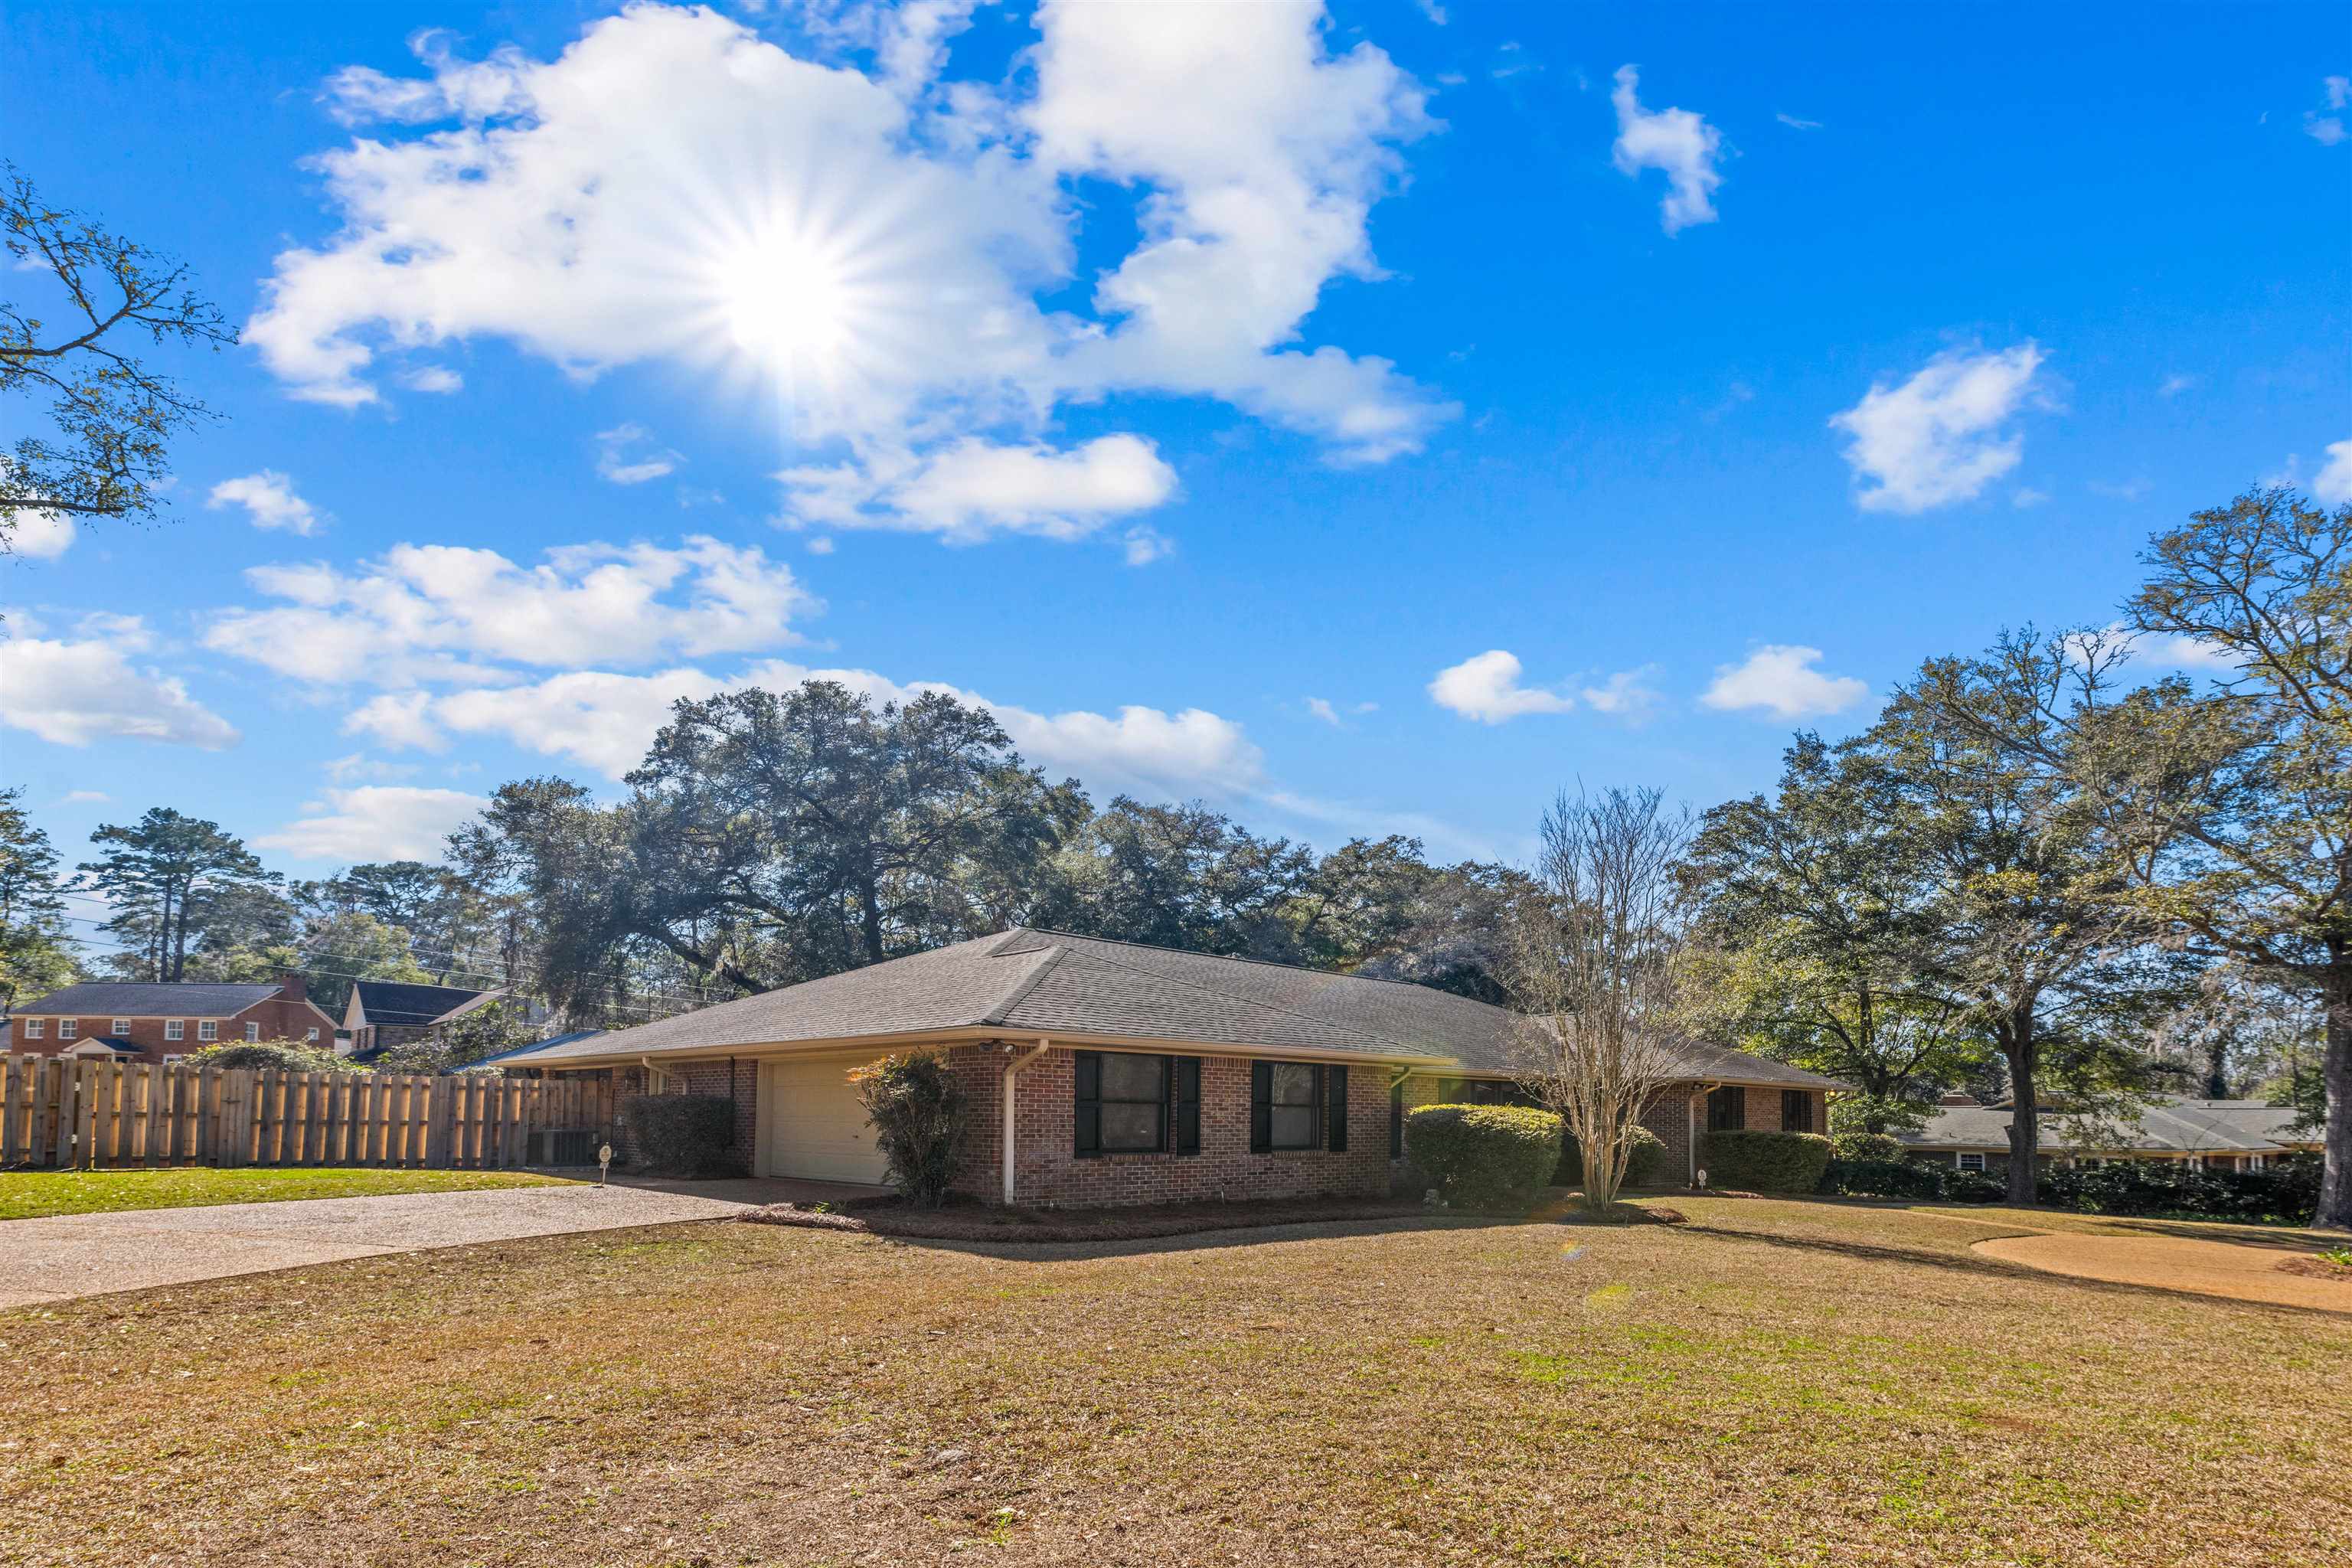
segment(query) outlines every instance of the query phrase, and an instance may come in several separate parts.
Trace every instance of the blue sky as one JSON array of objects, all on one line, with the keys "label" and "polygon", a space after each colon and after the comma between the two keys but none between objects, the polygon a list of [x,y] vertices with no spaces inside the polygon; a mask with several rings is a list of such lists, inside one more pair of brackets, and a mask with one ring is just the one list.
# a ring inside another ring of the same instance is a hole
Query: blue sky
[{"label": "blue sky", "polygon": [[1699,806],[1768,784],[1793,727],[1851,731],[1925,656],[1980,647],[2006,626],[2108,620],[2154,528],[2269,477],[2352,499],[2352,50],[2340,7],[1303,7],[788,8],[72,5],[18,0],[1,41],[8,153],[49,197],[187,260],[247,343],[172,363],[226,418],[180,443],[170,525],[26,528],[0,572],[0,772],[71,854],[93,826],[162,803],[218,819],[297,872],[424,851],[501,780],[555,772],[612,790],[672,697],[829,669],[883,695],[933,682],[988,700],[1033,759],[1109,794],[1202,799],[1317,843],[1402,828],[1441,855],[1515,855],[1561,784],[1656,784]]}]

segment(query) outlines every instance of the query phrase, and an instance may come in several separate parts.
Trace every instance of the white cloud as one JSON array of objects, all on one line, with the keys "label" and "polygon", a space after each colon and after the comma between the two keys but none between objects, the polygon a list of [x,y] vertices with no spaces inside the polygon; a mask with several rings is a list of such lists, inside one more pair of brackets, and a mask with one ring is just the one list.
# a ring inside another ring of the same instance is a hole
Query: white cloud
[{"label": "white cloud", "polygon": [[1070,541],[1092,532],[1115,515],[1157,508],[1176,489],[1176,476],[1148,440],[1124,434],[1100,437],[1066,452],[1037,445],[1004,446],[976,439],[959,441],[921,460],[909,456],[832,467],[789,469],[779,475],[788,491],[789,523],[848,528],[887,528],[939,533],[953,542],[975,542],[1001,531]]},{"label": "white cloud", "polygon": [[649,431],[635,423],[627,423],[596,434],[598,451],[595,467],[599,477],[612,483],[626,486],[646,482],[674,472],[680,455],[654,444]]},{"label": "white cloud", "polygon": [[205,505],[211,510],[235,504],[245,508],[254,527],[273,531],[283,530],[304,537],[314,533],[322,519],[313,507],[296,493],[289,476],[267,468],[214,485]]},{"label": "white cloud", "polygon": [[1612,153],[1617,169],[1636,178],[1643,169],[1657,169],[1666,174],[1669,189],[1661,205],[1662,226],[1670,236],[1685,227],[1717,220],[1711,196],[1721,177],[1715,165],[1721,151],[1721,134],[1697,113],[1676,108],[1654,112],[1643,110],[1637,100],[1638,69],[1629,63],[1616,70],[1612,98],[1620,131]]},{"label": "white cloud", "polygon": [[[1092,514],[1016,492],[998,514],[950,481],[980,467],[1086,469],[1100,442],[1064,453],[1040,444],[1058,404],[1126,393],[1213,397],[1318,439],[1337,460],[1376,461],[1415,449],[1454,409],[1375,358],[1299,341],[1328,282],[1381,276],[1368,243],[1369,208],[1398,178],[1398,147],[1427,128],[1421,88],[1370,43],[1330,53],[1318,5],[1126,8],[1049,2],[1035,17],[1041,40],[1003,83],[935,80],[969,6],[947,0],[878,20],[845,12],[812,30],[873,48],[880,75],[793,56],[712,10],[642,4],[595,22],[551,61],[508,46],[467,62],[437,33],[418,38],[419,78],[347,68],[325,88],[335,113],[372,132],[316,160],[342,226],[331,240],[280,254],[248,335],[291,395],[349,406],[379,397],[380,355],[499,338],[584,380],[618,366],[664,360],[688,367],[722,396],[772,401],[823,483],[793,489],[794,510],[848,507],[874,526],[902,494],[918,510],[898,524],[963,538],[998,526],[1046,533]],[[1139,237],[1082,308],[1068,301],[1082,222]],[[1106,514],[1166,498],[1165,465],[1134,460],[1126,473],[1157,480],[1095,506]],[[1133,212],[1100,192],[1131,191]]]},{"label": "white cloud", "polygon": [[1229,796],[1252,789],[1263,775],[1263,755],[1237,723],[1202,709],[1169,711],[1139,705],[1122,706],[1114,716],[1083,710],[1049,714],[992,700],[943,682],[900,683],[868,669],[817,668],[766,660],[729,678],[686,666],[643,676],[576,670],[529,685],[460,690],[439,696],[414,693],[380,697],[349,716],[343,728],[393,748],[445,749],[450,733],[496,737],[539,754],[571,758],[615,779],[637,765],[676,701],[754,687],[783,691],[811,679],[835,680],[878,701],[904,702],[925,692],[941,692],[992,710],[1024,758],[1053,772],[1073,772],[1099,797],[1120,789],[1160,795],[1210,794]]},{"label": "white cloud", "polygon": [[[2315,110],[2306,111],[2304,117],[2305,132],[2324,145],[2332,146],[2341,144],[2347,138],[2347,129],[2341,117]],[[2323,79],[2323,90],[2326,109],[2339,111],[2352,104],[2352,78],[2332,74]]]},{"label": "white cloud", "polygon": [[1566,712],[1575,706],[1573,700],[1563,693],[1519,685],[1520,659],[1504,649],[1488,650],[1439,672],[1426,686],[1431,698],[1440,706],[1465,717],[1494,726],[1526,714]]},{"label": "white cloud", "polygon": [[1318,697],[1311,697],[1305,700],[1308,714],[1338,728],[1343,722],[1334,705],[1328,700]]},{"label": "white cloud", "polygon": [[404,785],[365,785],[325,790],[323,799],[307,803],[302,816],[272,832],[257,835],[253,841],[259,847],[278,850],[303,859],[361,862],[408,859],[438,860],[449,835],[470,820],[488,804],[487,798],[453,790]]},{"label": "white cloud", "polygon": [[2194,388],[2200,384],[2200,378],[2195,374],[2181,373],[2168,374],[2160,384],[2158,390],[2160,396],[2169,399]]},{"label": "white cloud", "polygon": [[1638,721],[1656,707],[1663,698],[1649,683],[1657,672],[1655,665],[1646,665],[1610,675],[1601,685],[1582,687],[1580,695],[1585,702],[1596,711]]},{"label": "white cloud", "polygon": [[1824,128],[1823,122],[1817,121],[1797,117],[1784,112],[1777,112],[1775,118],[1780,123],[1790,128],[1803,131],[1818,130]]},{"label": "white cloud", "polygon": [[1843,710],[1867,695],[1867,685],[1858,679],[1825,675],[1813,668],[1823,656],[1819,648],[1789,645],[1767,645],[1757,648],[1742,664],[1717,666],[1714,681],[1701,698],[1704,706],[1720,710],[1760,710],[1784,719],[1832,714]]},{"label": "white cloud", "polygon": [[1972,353],[1946,353],[1898,385],[1876,381],[1858,405],[1832,417],[1830,425],[1852,437],[1845,458],[1864,485],[1856,500],[1864,510],[1913,513],[1972,498],[2022,460],[2022,437],[2003,427],[2035,395],[2035,377],[2045,357],[2037,344],[2030,341],[2009,350]]},{"label": "white cloud", "polygon": [[2326,460],[2311,481],[2311,490],[2315,499],[2326,504],[2352,503],[2352,439],[2331,443],[2326,447]]},{"label": "white cloud", "polygon": [[2011,500],[2013,507],[2020,510],[2028,510],[2046,503],[2051,498],[2049,491],[2031,487],[2021,487],[2011,493]]},{"label": "white cloud", "polygon": [[147,651],[151,644],[142,623],[136,616],[94,616],[81,621],[79,638],[47,638],[22,633],[0,644],[1,724],[24,730],[54,743],[81,748],[100,738],[132,738],[217,751],[235,745],[241,737],[233,726],[193,699],[180,679],[133,666],[127,655]]},{"label": "white cloud", "polygon": [[60,799],[62,804],[102,804],[110,803],[113,797],[106,792],[79,789],[67,792]]},{"label": "white cloud", "polygon": [[401,373],[395,378],[401,385],[410,390],[429,395],[451,395],[462,390],[463,379],[459,374],[446,367],[429,365],[414,368]]},{"label": "white cloud", "polygon": [[212,620],[205,645],[309,682],[402,687],[422,679],[498,679],[497,665],[550,668],[593,663],[643,664],[665,658],[758,650],[796,642],[789,621],[817,607],[786,565],[770,561],[761,550],[696,535],[677,546],[583,544],[551,550],[540,565],[524,567],[490,550],[404,543],[347,574],[323,564],[260,566],[246,574],[257,590],[290,603],[274,608],[233,610]]},{"label": "white cloud", "polygon": [[7,519],[8,526],[0,537],[5,542],[5,552],[34,559],[54,560],[64,554],[76,540],[76,523],[68,513],[45,510],[13,511]]}]

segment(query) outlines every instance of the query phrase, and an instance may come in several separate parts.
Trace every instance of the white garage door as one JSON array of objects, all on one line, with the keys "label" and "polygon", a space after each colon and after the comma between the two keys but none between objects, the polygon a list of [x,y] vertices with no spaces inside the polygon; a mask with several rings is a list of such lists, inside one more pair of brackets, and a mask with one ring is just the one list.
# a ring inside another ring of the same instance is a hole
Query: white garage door
[{"label": "white garage door", "polygon": [[766,1171],[772,1176],[877,1184],[887,1181],[887,1167],[846,1073],[856,1062],[839,1060],[764,1063],[760,1104],[766,1139]]}]

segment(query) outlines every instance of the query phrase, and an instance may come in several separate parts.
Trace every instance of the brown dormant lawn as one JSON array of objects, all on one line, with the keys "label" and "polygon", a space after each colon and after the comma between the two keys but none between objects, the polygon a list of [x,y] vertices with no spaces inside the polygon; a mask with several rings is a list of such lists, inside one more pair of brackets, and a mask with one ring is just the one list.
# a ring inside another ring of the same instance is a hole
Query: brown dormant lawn
[{"label": "brown dormant lawn", "polygon": [[0,1563],[1782,1563],[2316,1564],[2352,1562],[2352,1319],[2063,1279],[1982,1259],[1968,1244],[2026,1226],[1993,1217],[1822,1204],[1676,1198],[1690,1226],[1607,1227],[1400,1221],[986,1255],[967,1247],[736,1224],[672,1226],[364,1260],[0,1316]]}]

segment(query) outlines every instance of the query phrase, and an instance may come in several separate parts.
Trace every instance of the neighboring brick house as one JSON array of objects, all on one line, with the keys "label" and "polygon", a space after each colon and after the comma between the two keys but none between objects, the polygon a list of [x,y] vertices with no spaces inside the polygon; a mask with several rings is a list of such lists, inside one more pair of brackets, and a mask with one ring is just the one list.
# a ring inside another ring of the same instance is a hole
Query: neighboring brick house
[{"label": "neighboring brick house", "polygon": [[325,1045],[332,1039],[335,1020],[308,1000],[299,976],[277,984],[92,982],[66,987],[24,1005],[13,1016],[9,1047],[15,1054],[102,1056],[157,1062],[215,1044],[280,1039]]},{"label": "neighboring brick house", "polygon": [[[2077,1117],[2062,1105],[2042,1105],[2038,1115],[2039,1166],[2152,1160],[2211,1170],[2260,1170],[2273,1160],[2322,1148],[2317,1129],[2297,1129],[2295,1110],[2255,1100],[2160,1097],[2126,1117]],[[1923,1129],[1895,1133],[1911,1159],[2004,1176],[2011,1161],[2011,1106],[2005,1104],[1983,1105],[1967,1096],[1951,1096],[1932,1112]]]},{"label": "neighboring brick house", "polygon": [[439,1026],[503,996],[506,993],[418,984],[362,980],[355,982],[346,1004],[337,1050],[363,1063],[392,1047],[425,1037]]},{"label": "neighboring brick house", "polygon": [[[877,1184],[887,1173],[846,1073],[894,1048],[942,1049],[968,1089],[975,1126],[955,1186],[989,1201],[1064,1205],[1388,1193],[1397,1174],[1402,1107],[1471,1096],[1510,1097],[1516,1018],[1500,1008],[1414,984],[1021,929],[507,1059],[509,1068],[614,1073],[618,1094],[679,1092],[724,1095],[735,1102],[737,1148],[754,1174]],[[1693,1143],[1709,1124],[1823,1129],[1833,1080],[1734,1052],[1693,1052],[1690,1072],[1650,1118],[1688,1180]]]}]

